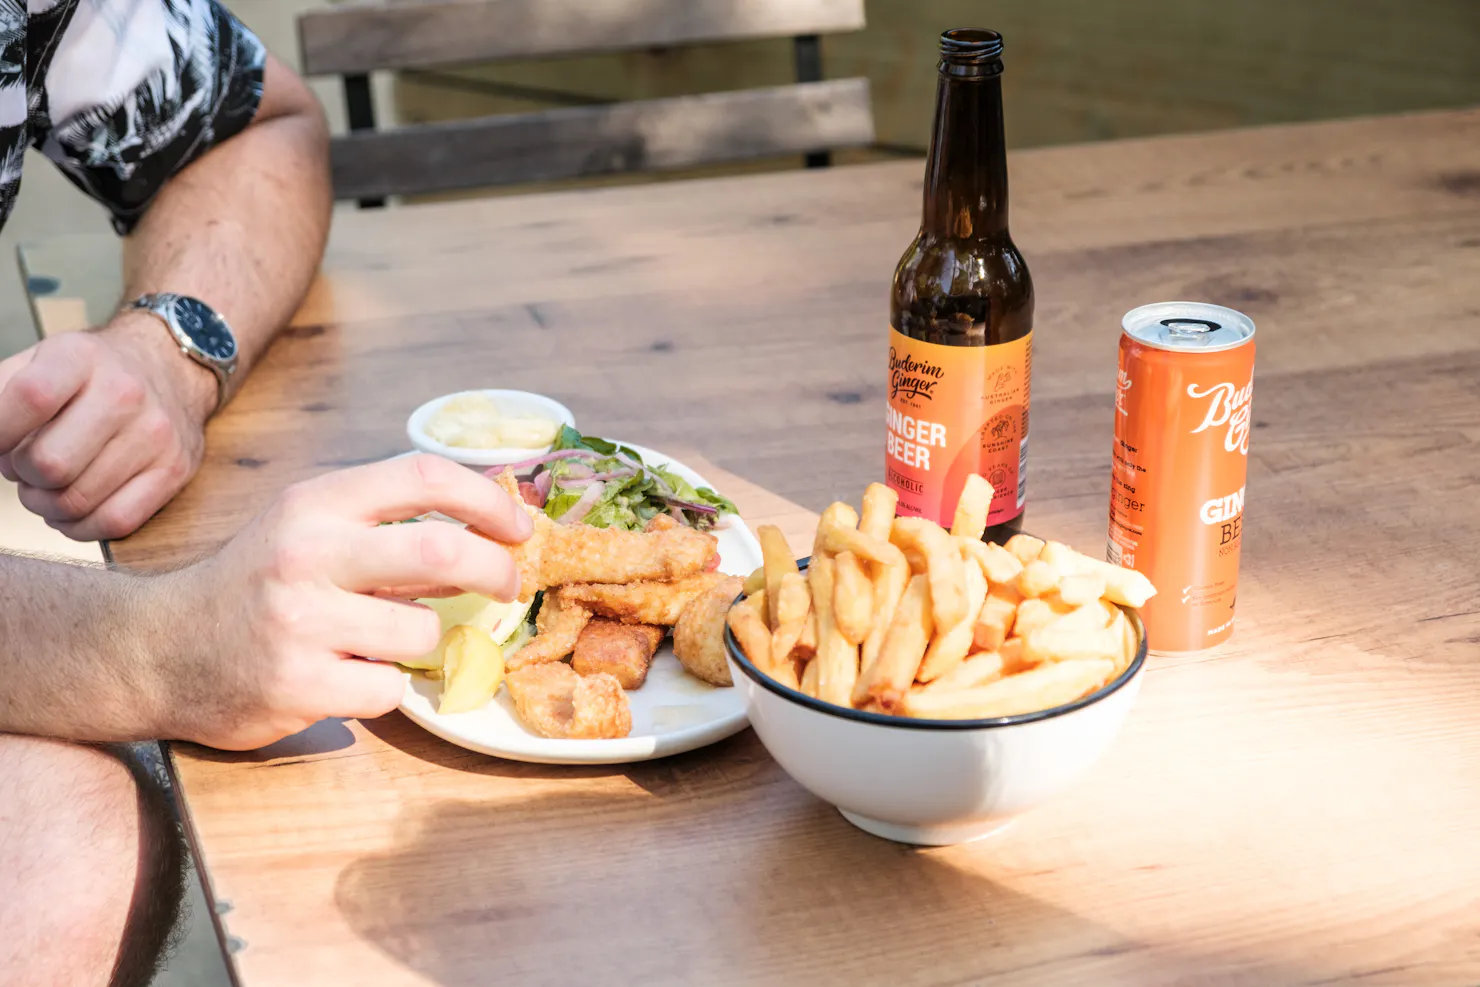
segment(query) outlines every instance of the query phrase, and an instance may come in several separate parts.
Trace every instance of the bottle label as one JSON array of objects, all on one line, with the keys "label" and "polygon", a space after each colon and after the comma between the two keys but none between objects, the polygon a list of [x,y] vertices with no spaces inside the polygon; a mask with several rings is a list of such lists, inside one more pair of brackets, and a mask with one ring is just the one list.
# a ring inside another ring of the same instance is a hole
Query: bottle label
[{"label": "bottle label", "polygon": [[886,483],[899,494],[898,515],[926,517],[949,528],[967,475],[982,474],[994,489],[988,525],[1000,524],[1019,516],[1024,506],[1032,332],[1013,342],[977,347],[949,346],[913,339],[892,328],[890,334],[886,447]]}]

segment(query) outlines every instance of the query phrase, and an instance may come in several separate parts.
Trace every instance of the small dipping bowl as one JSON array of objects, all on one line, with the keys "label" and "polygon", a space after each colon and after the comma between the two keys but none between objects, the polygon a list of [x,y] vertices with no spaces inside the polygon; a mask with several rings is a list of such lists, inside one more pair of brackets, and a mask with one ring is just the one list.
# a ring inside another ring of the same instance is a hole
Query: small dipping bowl
[{"label": "small dipping bowl", "polygon": [[444,445],[427,434],[426,426],[445,404],[458,397],[477,395],[487,396],[503,408],[513,413],[539,416],[573,428],[576,421],[569,409],[555,400],[540,394],[516,390],[479,389],[444,395],[427,402],[416,409],[409,417],[407,427],[408,438],[416,450],[437,455],[471,467],[486,467],[512,464],[550,452],[551,446],[524,448],[474,448]]},{"label": "small dipping bowl", "polygon": [[1136,612],[1124,607],[1140,642],[1135,658],[1124,672],[1092,693],[1064,706],[1012,716],[972,720],[925,720],[840,708],[779,684],[754,667],[726,627],[725,643],[735,687],[741,690],[752,727],[771,755],[800,785],[838,809],[849,822],[871,834],[897,842],[920,845],[952,845],[983,839],[1066,789],[1087,774],[1113,742],[1139,691],[1147,654],[1144,626]]}]

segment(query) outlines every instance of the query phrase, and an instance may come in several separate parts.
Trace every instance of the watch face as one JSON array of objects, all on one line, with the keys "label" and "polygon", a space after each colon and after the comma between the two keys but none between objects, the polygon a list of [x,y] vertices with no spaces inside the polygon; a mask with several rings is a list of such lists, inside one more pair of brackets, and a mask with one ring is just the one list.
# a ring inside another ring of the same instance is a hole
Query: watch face
[{"label": "watch face", "polygon": [[187,337],[208,357],[222,361],[230,359],[236,352],[236,344],[225,324],[208,306],[193,298],[180,298],[175,301],[174,314],[176,322]]}]

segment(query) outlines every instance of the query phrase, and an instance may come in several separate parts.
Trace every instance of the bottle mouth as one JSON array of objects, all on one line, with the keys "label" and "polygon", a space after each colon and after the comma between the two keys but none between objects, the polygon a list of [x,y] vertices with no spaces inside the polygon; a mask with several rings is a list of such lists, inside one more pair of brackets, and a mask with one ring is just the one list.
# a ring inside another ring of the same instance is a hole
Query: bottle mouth
[{"label": "bottle mouth", "polygon": [[1003,38],[998,32],[984,29],[953,29],[943,33],[940,38],[941,61],[938,68],[942,74],[960,78],[980,78],[998,75],[1002,70],[1001,56],[1003,49]]},{"label": "bottle mouth", "polygon": [[957,64],[980,64],[1000,58],[1003,50],[1003,38],[998,32],[984,29],[954,29],[942,33],[940,40],[940,50],[943,58]]}]

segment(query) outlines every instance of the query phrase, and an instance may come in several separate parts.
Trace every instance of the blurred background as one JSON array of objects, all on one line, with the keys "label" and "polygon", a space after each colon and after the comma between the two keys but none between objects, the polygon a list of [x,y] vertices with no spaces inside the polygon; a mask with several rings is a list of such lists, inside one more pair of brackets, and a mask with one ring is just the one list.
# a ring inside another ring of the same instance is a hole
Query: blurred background
[{"label": "blurred background", "polygon": [[[867,26],[859,32],[823,36],[824,76],[869,78],[875,123],[880,153],[924,153],[932,121],[937,35],[947,27],[990,27],[1005,37],[1004,95],[1009,147],[1025,147],[1473,104],[1480,100],[1480,5],[1470,0],[1127,0],[865,0]],[[394,106],[405,122],[786,83],[793,80],[791,42],[778,39],[494,67],[404,73],[394,86]]]}]

